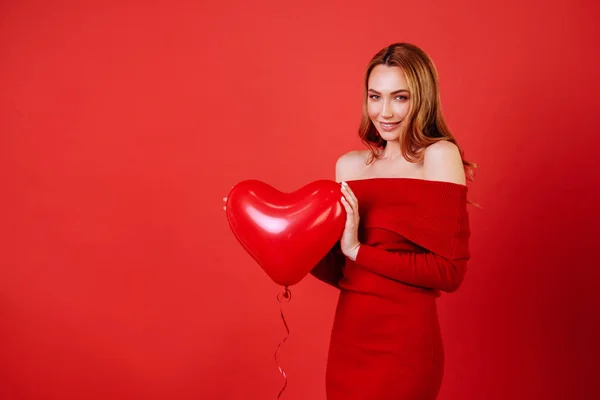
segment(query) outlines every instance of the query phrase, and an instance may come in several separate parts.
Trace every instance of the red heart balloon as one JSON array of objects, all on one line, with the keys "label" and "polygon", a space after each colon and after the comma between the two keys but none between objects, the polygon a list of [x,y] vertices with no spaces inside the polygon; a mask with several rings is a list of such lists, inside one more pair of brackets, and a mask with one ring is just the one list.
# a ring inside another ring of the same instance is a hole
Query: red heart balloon
[{"label": "red heart balloon", "polygon": [[284,193],[260,181],[254,180],[246,180],[235,185],[227,196],[226,213],[229,225],[236,238],[273,281],[282,286],[291,286],[303,279],[327,253],[340,238],[343,232],[346,214],[341,202],[340,184],[333,181],[325,180],[314,181],[291,193]]}]

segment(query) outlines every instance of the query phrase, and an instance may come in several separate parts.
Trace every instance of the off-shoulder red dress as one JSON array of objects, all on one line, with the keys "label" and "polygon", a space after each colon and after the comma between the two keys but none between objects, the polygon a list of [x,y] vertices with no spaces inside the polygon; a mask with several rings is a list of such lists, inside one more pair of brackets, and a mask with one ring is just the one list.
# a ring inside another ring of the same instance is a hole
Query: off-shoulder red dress
[{"label": "off-shoulder red dress", "polygon": [[423,400],[436,399],[443,377],[444,355],[436,305],[440,292],[454,292],[462,283],[469,257],[468,243],[470,234],[468,213],[466,209],[467,186],[452,183],[404,178],[372,178],[347,182],[358,199],[360,216],[359,237],[361,246],[354,262],[342,255],[337,245],[313,270],[312,275],[340,289],[340,294],[333,326],[327,364],[326,389],[328,400],[390,400],[394,399]]}]

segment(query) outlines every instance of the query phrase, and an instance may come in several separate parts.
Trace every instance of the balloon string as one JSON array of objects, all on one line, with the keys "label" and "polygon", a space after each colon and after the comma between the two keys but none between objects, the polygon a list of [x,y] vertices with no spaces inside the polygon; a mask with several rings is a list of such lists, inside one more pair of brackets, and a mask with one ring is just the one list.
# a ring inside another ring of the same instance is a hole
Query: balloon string
[{"label": "balloon string", "polygon": [[278,294],[277,298],[280,303],[280,314],[285,328],[287,333],[285,337],[279,344],[276,349],[275,354],[275,360],[278,366],[280,373],[284,376],[285,382],[277,397],[278,400],[287,386],[287,375],[280,365],[278,360],[277,355],[279,349],[282,345],[288,339],[290,332],[289,328],[285,319],[283,311],[282,304],[291,301],[291,292],[287,286],[286,286],[284,291]]}]

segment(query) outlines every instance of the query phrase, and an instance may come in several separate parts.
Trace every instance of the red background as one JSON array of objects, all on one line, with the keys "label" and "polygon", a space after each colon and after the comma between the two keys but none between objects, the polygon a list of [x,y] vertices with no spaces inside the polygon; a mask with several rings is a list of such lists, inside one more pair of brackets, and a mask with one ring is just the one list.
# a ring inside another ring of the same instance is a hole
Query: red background
[{"label": "red background", "polygon": [[[356,134],[360,116],[362,75],[369,58],[380,48],[397,41],[415,42],[431,55],[440,73],[443,110],[469,159],[482,165],[469,196],[484,208],[472,209],[472,262],[462,289],[438,300],[447,358],[441,399],[590,399],[599,367],[598,232],[598,78],[599,7],[595,1],[446,1],[314,2],[172,1],[148,2],[55,2],[3,1],[0,10],[0,172],[2,187],[0,262],[0,399],[274,399],[283,383],[272,354],[285,333],[275,297],[279,289],[238,245],[225,222],[221,199],[237,181],[256,178],[288,192],[316,179],[333,179],[337,156],[360,145]],[[279,353],[290,381],[282,399],[324,399],[325,361],[337,293],[311,276],[292,288],[293,298],[285,310],[292,334]]]}]

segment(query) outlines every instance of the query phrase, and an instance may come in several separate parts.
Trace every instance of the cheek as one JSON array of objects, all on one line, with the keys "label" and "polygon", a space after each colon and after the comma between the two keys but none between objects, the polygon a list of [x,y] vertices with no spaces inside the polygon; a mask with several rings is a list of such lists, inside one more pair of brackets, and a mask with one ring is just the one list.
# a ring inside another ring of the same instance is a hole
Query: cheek
[{"label": "cheek", "polygon": [[380,108],[377,103],[376,103],[371,102],[367,103],[367,112],[370,118],[373,119],[377,117],[377,116],[380,112]]},{"label": "cheek", "polygon": [[403,118],[407,115],[409,110],[410,104],[407,100],[406,102],[398,103],[395,108],[395,113]]}]

